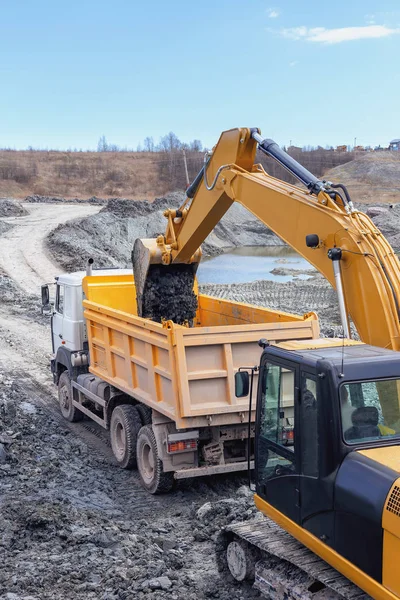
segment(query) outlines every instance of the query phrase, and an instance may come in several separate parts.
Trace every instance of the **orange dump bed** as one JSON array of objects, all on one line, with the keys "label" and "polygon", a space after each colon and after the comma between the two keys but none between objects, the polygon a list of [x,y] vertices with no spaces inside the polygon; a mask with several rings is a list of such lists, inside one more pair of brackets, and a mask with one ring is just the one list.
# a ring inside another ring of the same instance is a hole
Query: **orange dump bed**
[{"label": "orange dump bed", "polygon": [[319,323],[314,313],[302,316],[273,311],[268,309],[198,294],[199,305],[194,328],[189,328],[169,322],[161,324],[137,316],[135,284],[132,275],[99,276],[87,277],[83,281],[85,314],[90,354],[90,372],[173,420],[178,429],[245,422],[248,418],[249,398],[236,399],[234,391],[234,374],[241,366],[253,366],[259,363],[261,350],[257,343],[260,338],[277,341],[313,339],[319,337]]}]

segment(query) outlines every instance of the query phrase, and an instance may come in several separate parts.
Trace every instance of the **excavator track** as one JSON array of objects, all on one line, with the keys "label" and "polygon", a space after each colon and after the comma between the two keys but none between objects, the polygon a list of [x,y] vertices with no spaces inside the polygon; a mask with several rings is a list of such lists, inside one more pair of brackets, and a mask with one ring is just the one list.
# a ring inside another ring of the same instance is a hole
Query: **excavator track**
[{"label": "excavator track", "polygon": [[[238,564],[241,578],[254,579],[254,587],[271,600],[373,600],[368,595],[299,542],[270,519],[265,517],[250,523],[239,523],[228,525],[219,536],[216,549],[219,571],[232,571],[227,555],[231,544],[230,560],[232,561],[232,548],[239,549]],[[243,567],[243,561],[254,562],[254,567]]]}]

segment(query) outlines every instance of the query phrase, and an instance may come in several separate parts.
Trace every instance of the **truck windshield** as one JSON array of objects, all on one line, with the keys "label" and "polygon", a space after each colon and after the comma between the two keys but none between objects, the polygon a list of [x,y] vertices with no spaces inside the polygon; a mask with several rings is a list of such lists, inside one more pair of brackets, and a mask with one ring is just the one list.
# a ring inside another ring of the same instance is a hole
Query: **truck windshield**
[{"label": "truck windshield", "polygon": [[400,379],[393,380],[357,382],[340,385],[340,393],[341,415],[343,436],[346,443],[351,444],[357,444],[362,442],[381,441],[385,439],[400,438]]}]

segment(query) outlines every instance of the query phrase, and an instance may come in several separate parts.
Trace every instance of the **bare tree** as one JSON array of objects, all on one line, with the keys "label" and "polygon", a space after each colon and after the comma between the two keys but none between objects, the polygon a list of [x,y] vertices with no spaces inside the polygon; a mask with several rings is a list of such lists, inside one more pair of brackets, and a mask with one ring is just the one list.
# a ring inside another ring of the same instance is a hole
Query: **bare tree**
[{"label": "bare tree", "polygon": [[149,152],[154,152],[155,148],[153,137],[146,137],[144,141],[144,151]]},{"label": "bare tree", "polygon": [[102,135],[99,140],[97,147],[97,151],[100,152],[104,152],[108,151],[108,143],[105,136],[106,135]]},{"label": "bare tree", "polygon": [[203,150],[202,143],[200,140],[196,139],[194,139],[189,145],[190,150],[194,152],[200,152]]},{"label": "bare tree", "polygon": [[166,135],[161,138],[159,146],[160,151],[169,152],[173,152],[178,150],[183,146],[176,134],[171,131]]}]

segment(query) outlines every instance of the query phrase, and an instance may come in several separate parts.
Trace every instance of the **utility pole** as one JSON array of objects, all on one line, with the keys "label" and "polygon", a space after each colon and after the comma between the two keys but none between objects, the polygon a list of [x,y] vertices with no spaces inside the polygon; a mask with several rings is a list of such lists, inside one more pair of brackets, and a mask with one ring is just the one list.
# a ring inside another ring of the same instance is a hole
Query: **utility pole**
[{"label": "utility pole", "polygon": [[186,155],[185,149],[183,149],[183,153],[184,165],[185,170],[186,182],[187,186],[185,187],[189,187],[190,183],[188,171]]}]

